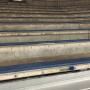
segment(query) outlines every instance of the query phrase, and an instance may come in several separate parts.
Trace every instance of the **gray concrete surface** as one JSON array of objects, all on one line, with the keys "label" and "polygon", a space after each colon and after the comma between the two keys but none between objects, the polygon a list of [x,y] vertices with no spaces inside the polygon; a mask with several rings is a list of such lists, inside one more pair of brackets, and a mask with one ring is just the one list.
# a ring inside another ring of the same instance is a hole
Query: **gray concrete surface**
[{"label": "gray concrete surface", "polygon": [[[84,81],[70,84],[59,86],[57,86],[49,88],[46,89],[46,88],[42,90],[90,90],[90,80],[86,80],[88,81]],[[41,90],[43,89],[38,89]]]},{"label": "gray concrete surface", "polygon": [[90,71],[84,71],[80,72],[72,73],[65,74],[50,76],[35,78],[31,78],[20,80],[8,82],[0,83],[0,90],[90,90]]}]

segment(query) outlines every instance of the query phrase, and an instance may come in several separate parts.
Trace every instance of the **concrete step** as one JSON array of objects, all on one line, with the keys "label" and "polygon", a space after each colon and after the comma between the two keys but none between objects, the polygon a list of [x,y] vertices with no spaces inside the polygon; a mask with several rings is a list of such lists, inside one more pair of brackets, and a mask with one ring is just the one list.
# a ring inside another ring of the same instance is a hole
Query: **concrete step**
[{"label": "concrete step", "polygon": [[38,42],[51,41],[55,41],[70,40],[77,40],[86,39],[90,39],[90,31],[88,30],[79,30],[75,29],[77,30],[59,30],[53,31],[55,30],[51,31],[49,30],[45,31],[41,30],[43,31],[34,31],[36,30],[30,31],[31,30],[25,31],[25,30],[17,32],[17,31],[10,32],[6,32],[4,31],[0,32],[0,43],[8,43],[23,42]]},{"label": "concrete step", "polygon": [[60,42],[56,43],[43,43],[33,44],[29,44],[13,45],[13,46],[9,44],[8,46],[0,46],[0,66],[6,66],[19,64],[23,64],[39,62],[48,61],[61,60],[70,59],[81,58],[86,57],[90,57],[90,41],[79,41],[77,42],[68,42],[58,43]]},{"label": "concrete step", "polygon": [[69,30],[78,29],[87,29],[85,30],[90,29],[90,24],[88,23],[83,23],[85,22],[81,23],[35,23],[37,24],[33,23],[3,23],[5,24],[1,23],[0,26],[0,31],[9,30],[13,31],[11,30],[18,30],[16,31],[21,30],[64,30],[64,29],[68,30],[71,29]]}]

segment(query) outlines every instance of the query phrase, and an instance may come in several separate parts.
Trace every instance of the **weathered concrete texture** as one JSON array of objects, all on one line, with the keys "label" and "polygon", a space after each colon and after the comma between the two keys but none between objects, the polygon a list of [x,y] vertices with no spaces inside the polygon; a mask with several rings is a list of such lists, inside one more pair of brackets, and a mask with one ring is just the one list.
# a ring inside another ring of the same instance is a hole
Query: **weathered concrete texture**
[{"label": "weathered concrete texture", "polygon": [[37,24],[25,24],[21,23],[23,24],[0,24],[0,30],[52,30],[61,29],[59,30],[66,29],[76,29],[85,28],[89,27],[90,28],[88,23],[88,27],[87,25],[86,27],[87,24],[72,24],[68,23],[64,24],[66,23],[62,24],[63,23],[59,24],[60,23],[56,24],[55,23],[53,24],[47,24],[49,23],[41,24],[43,23]]},{"label": "weathered concrete texture", "polygon": [[38,45],[22,46],[23,45],[19,46],[14,46],[6,47],[8,46],[3,47],[5,46],[0,47],[0,66],[2,66],[16,64],[26,63],[39,62],[53,60],[62,60],[68,58],[66,59],[70,58],[68,59],[73,58],[88,57],[90,56],[90,42],[82,42],[80,43],[70,43],[54,44],[43,44],[39,45],[38,43]]},{"label": "weathered concrete texture", "polygon": [[82,30],[76,30],[78,31],[74,30],[70,30],[60,31],[61,30],[55,31],[45,31],[41,30],[43,31],[39,31],[35,32],[37,31],[31,32],[33,31],[27,32],[1,32],[0,35],[0,43],[6,43],[15,42],[13,43],[18,42],[36,42],[40,41],[38,42],[43,41],[54,41],[57,40],[55,41],[64,40],[70,40],[85,39],[89,39],[90,37],[89,36],[89,32],[90,34],[89,30],[84,30],[86,31]]},{"label": "weathered concrete texture", "polygon": [[[66,6],[64,5],[68,6],[72,6],[70,5],[76,6],[74,5],[78,6],[82,5],[80,6],[84,5],[88,5],[89,1],[89,0],[84,1],[86,0],[76,0],[78,1],[74,0],[33,0],[35,1],[31,0],[26,0],[30,5],[40,7],[49,7],[60,8],[60,6]],[[67,2],[67,3],[66,4],[66,2]]]},{"label": "weathered concrete texture", "polygon": [[62,30],[67,29],[65,30],[71,29],[69,30],[73,29],[71,30],[75,29],[79,30],[80,29],[87,29],[85,30],[90,29],[90,24],[88,23],[89,24],[85,23],[80,24],[82,23],[53,23],[55,24],[51,23],[47,23],[41,24],[43,23],[38,24],[40,23],[36,24],[28,24],[30,23],[26,24],[20,23],[22,24],[0,24],[0,30]]},{"label": "weathered concrete texture", "polygon": [[[90,31],[89,33],[90,27],[90,0],[27,0],[27,2],[21,3],[16,2],[0,3],[0,43],[13,42],[31,42],[42,41],[67,40],[86,39],[90,39]],[[19,64],[29,63],[46,61],[51,60],[61,60],[75,58],[85,57],[89,57],[90,55],[90,42],[81,42],[79,43],[72,43],[46,44],[32,45],[28,45],[22,46],[24,45],[18,46],[0,46],[0,66],[5,66]],[[19,31],[21,30],[25,32],[25,30],[30,31],[36,31],[36,33],[30,34],[31,33],[27,33],[31,35],[26,35],[21,32],[22,33],[17,33],[18,35],[14,34],[10,35],[8,31],[12,30],[10,31],[16,30],[14,31]],[[48,33],[44,34],[42,31],[42,34],[38,34],[37,32],[38,30],[45,31],[43,30],[51,31],[49,30],[67,31],[62,34],[61,34],[58,32],[53,34],[53,32]],[[84,33],[80,33],[79,30],[83,30]],[[6,35],[1,33],[1,32],[5,32],[4,31],[7,33]],[[69,33],[74,30],[76,32],[74,33]],[[70,30],[70,31],[67,35],[66,32]]]},{"label": "weathered concrete texture", "polygon": [[89,39],[88,36],[88,34],[79,34],[75,35],[76,34],[72,35],[53,35],[39,36],[18,36],[14,37],[16,36],[10,37],[0,37],[0,43],[10,43],[14,42],[12,43],[19,42],[35,42],[40,41],[38,42],[43,41],[53,41],[57,40],[55,41],[62,40],[74,40],[81,39],[79,40],[84,39]]},{"label": "weathered concrete texture", "polygon": [[[9,1],[5,3],[0,3],[0,22],[3,23],[18,23],[16,22],[21,23],[21,22],[25,23],[23,22],[27,23],[25,22],[32,23],[52,23],[52,22],[54,23],[57,22],[55,23],[68,22],[66,23],[71,22],[73,23],[78,22],[88,22],[90,21],[90,17],[86,16],[88,17],[85,16],[86,12],[89,16],[90,12],[89,8],[90,4],[90,1],[88,0],[77,0],[79,1],[72,0],[74,1],[70,0],[26,0],[26,2],[20,2],[22,3],[14,2],[9,2]],[[77,14],[76,16],[78,17],[73,17],[75,13],[80,14],[79,17]],[[73,14],[72,16],[70,15]],[[81,18],[80,16],[81,14]],[[68,16],[70,17],[67,17]]]},{"label": "weathered concrete texture", "polygon": [[47,18],[49,19],[45,18],[26,18],[20,17],[22,18],[11,18],[13,19],[7,18],[0,18],[0,22],[4,23],[5,22],[10,23],[14,22],[23,23],[21,22],[25,23],[29,22],[27,23],[33,23],[31,22],[35,23],[39,22],[37,23],[65,23],[63,22],[68,23],[68,22],[72,23],[71,22],[78,23],[82,22],[80,23],[85,22],[89,22],[90,20],[90,18],[86,17],[88,18],[69,18],[71,19],[65,18]]}]

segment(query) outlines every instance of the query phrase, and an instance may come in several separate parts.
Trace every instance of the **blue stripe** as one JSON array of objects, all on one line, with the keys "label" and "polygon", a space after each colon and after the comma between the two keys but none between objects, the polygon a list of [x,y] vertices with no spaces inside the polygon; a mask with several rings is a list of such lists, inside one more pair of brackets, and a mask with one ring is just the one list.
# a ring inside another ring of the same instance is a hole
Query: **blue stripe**
[{"label": "blue stripe", "polygon": [[48,32],[52,31],[50,32],[55,31],[61,31],[59,32],[64,31],[69,31],[67,30],[72,31],[79,31],[77,30],[83,31],[81,30],[85,31],[88,30],[89,32],[90,28],[86,28],[88,29],[61,29],[49,30],[42,30],[44,29],[40,30],[0,30],[0,32],[39,32],[43,31],[41,32],[45,31],[43,32],[47,31],[45,32],[50,31]]},{"label": "blue stripe", "polygon": [[0,67],[0,73],[6,73],[15,72],[28,70],[32,70],[46,68],[55,67],[62,66],[66,66],[64,65],[68,66],[72,66],[78,64],[83,64],[90,63],[90,57],[86,57],[88,58],[81,58],[75,59],[61,60],[49,61],[45,62],[41,62],[29,64],[13,65],[13,66]]},{"label": "blue stripe", "polygon": [[7,43],[0,43],[0,46],[9,46],[22,45],[28,45],[37,44],[50,43],[54,43],[59,44],[60,43],[64,43],[77,42],[86,42],[90,41],[90,39],[81,39],[77,40],[59,40],[55,41],[57,40],[53,41],[43,41],[31,42],[19,42]]},{"label": "blue stripe", "polygon": [[0,32],[40,32],[43,31],[41,32],[45,31],[43,32],[48,31],[62,31],[60,30],[0,30]]}]

